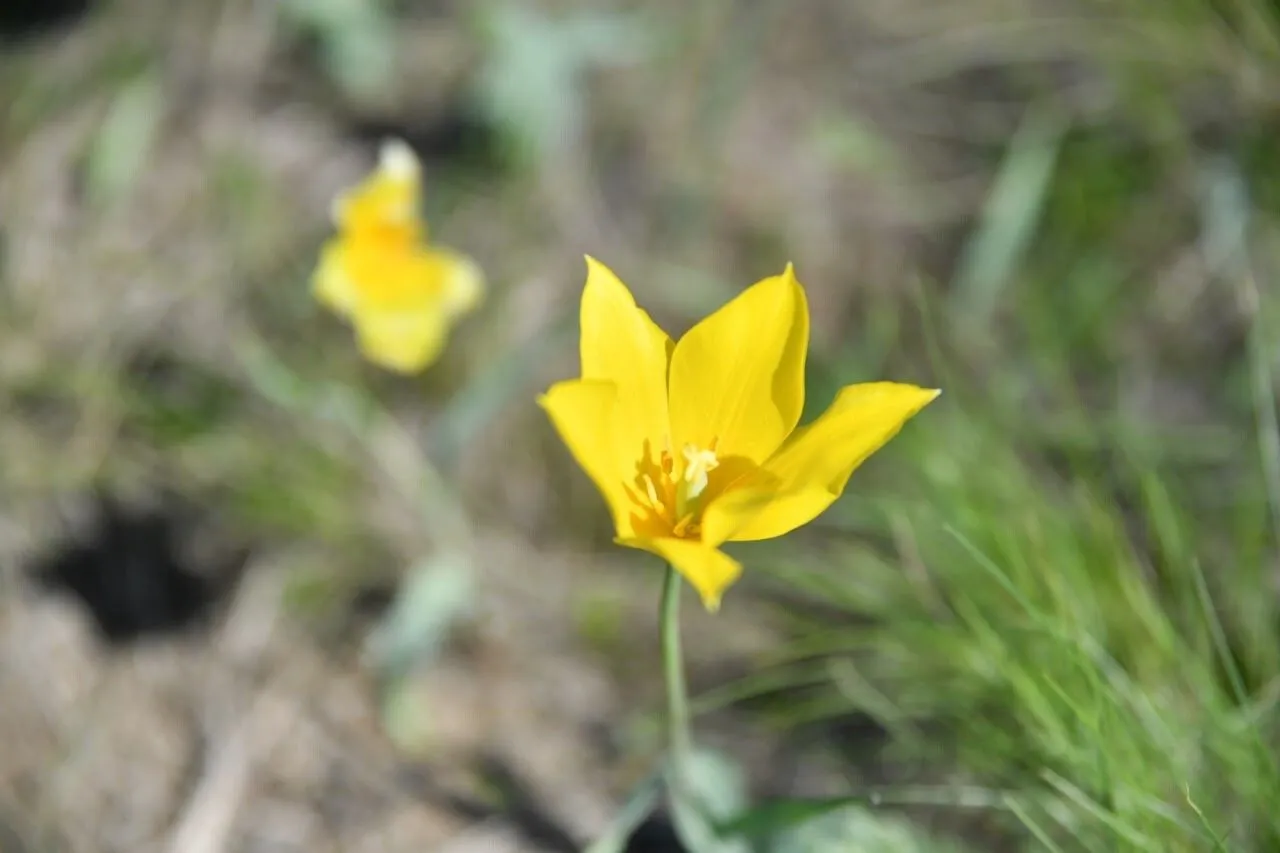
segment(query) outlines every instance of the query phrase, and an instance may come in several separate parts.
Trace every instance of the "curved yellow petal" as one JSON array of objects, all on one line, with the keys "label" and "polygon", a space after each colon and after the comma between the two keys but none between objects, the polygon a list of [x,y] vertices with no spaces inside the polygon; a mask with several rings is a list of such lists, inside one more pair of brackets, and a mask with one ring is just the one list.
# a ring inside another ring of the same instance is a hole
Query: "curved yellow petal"
[{"label": "curved yellow petal", "polygon": [[468,256],[447,249],[437,248],[429,248],[421,251],[435,256],[442,275],[441,296],[444,308],[451,317],[458,317],[475,309],[483,299],[485,286],[484,275],[478,264]]},{"label": "curved yellow petal", "polygon": [[661,557],[673,566],[698,592],[706,609],[715,613],[719,608],[723,592],[742,574],[741,564],[717,548],[695,540],[667,538],[653,539],[619,539],[619,544],[648,551]]},{"label": "curved yellow petal", "polygon": [[438,309],[416,311],[357,311],[352,317],[360,350],[366,359],[385,368],[404,374],[418,373],[434,363],[441,353],[448,331],[447,319]]},{"label": "curved yellow petal", "polygon": [[539,405],[545,410],[565,445],[602,494],[613,517],[618,537],[634,535],[630,518],[631,505],[625,492],[620,461],[617,457],[612,432],[619,400],[617,387],[611,382],[599,380],[566,380],[554,385],[538,399]]},{"label": "curved yellow petal", "polygon": [[[743,539],[742,531],[750,532],[752,526],[760,515],[776,505],[779,501],[788,499],[791,495],[780,495],[777,489],[778,481],[762,471],[748,476],[728,490],[714,497],[705,509],[702,518],[701,534],[704,541],[718,546],[728,541]],[[747,537],[747,539],[772,538],[763,536]]]},{"label": "curved yellow petal", "polygon": [[940,391],[901,383],[879,382],[844,387],[830,407],[811,424],[797,431],[765,465],[754,483],[722,495],[705,508],[704,537],[721,536],[728,541],[748,541],[778,537],[812,520],[839,497],[855,468],[898,433],[905,423],[939,395]]},{"label": "curved yellow petal", "polygon": [[707,448],[714,440],[719,457],[744,457],[759,464],[775,451],[798,423],[804,400],[804,368],[809,336],[809,316],[805,295],[789,263],[784,273],[758,282],[696,325],[676,343],[670,367],[670,398],[672,430],[677,441]]},{"label": "curved yellow petal", "polygon": [[388,140],[380,147],[378,168],[361,183],[335,199],[332,214],[336,227],[348,234],[373,235],[408,246],[425,237],[421,217],[421,167],[412,149],[401,140]]},{"label": "curved yellow petal", "polygon": [[343,317],[349,317],[355,310],[358,298],[357,290],[346,270],[345,246],[339,239],[331,239],[323,246],[317,266],[312,276],[311,285],[314,297],[324,306]]},{"label": "curved yellow petal", "polygon": [[619,391],[615,451],[622,462],[633,466],[646,452],[653,461],[668,443],[670,430],[667,400],[667,379],[668,363],[673,344],[668,335],[638,306],[629,290],[606,266],[593,258],[586,257],[588,272],[582,296],[580,316],[581,334],[580,350],[583,379],[613,382]]}]

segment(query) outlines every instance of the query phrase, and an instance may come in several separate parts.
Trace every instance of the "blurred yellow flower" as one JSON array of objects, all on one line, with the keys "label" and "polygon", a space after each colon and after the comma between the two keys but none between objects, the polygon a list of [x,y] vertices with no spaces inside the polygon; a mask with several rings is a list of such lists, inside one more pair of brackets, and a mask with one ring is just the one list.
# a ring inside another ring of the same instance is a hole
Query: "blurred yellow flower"
[{"label": "blurred yellow flower", "polygon": [[797,430],[804,399],[804,369],[810,333],[806,296],[790,264],[782,274],[760,281],[698,323],[675,344],[636,303],[625,285],[600,262],[587,257],[588,273],[581,304],[581,378],[555,384],[539,399],[564,442],[604,496],[612,513],[618,544],[647,550],[669,561],[698,591],[707,610],[717,610],[723,591],[741,574],[741,565],[719,549],[724,542],[770,539],[810,522],[840,496],[853,471],[941,392],[905,384],[882,382],[846,386],[816,421]]},{"label": "blurred yellow flower", "polygon": [[412,150],[401,141],[389,141],[382,146],[378,168],[361,184],[337,197],[331,212],[338,234],[324,245],[311,285],[317,300],[353,324],[360,349],[368,360],[396,372],[409,373],[421,371],[437,359],[453,322],[477,305],[483,294],[483,275],[470,257],[428,244],[425,222],[421,218],[421,168]]}]

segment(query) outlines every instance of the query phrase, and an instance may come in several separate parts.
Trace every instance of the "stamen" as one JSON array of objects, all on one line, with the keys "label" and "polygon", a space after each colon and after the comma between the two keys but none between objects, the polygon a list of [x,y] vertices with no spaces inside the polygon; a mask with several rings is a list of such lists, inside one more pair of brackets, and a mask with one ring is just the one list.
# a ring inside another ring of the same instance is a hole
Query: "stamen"
[{"label": "stamen", "polygon": [[664,511],[664,507],[662,503],[659,499],[656,487],[651,477],[646,473],[642,478],[645,486],[648,498],[653,509],[660,514]]},{"label": "stamen", "polygon": [[634,498],[650,521],[676,538],[697,538],[700,534],[701,509],[699,500],[709,486],[709,473],[720,465],[715,450],[717,442],[713,440],[707,450],[692,444],[687,445],[681,450],[682,463],[678,463],[672,451],[670,435],[664,439],[665,448],[660,452],[655,465],[646,460],[640,462]]},{"label": "stamen", "polygon": [[687,485],[686,496],[689,499],[697,498],[706,488],[708,481],[708,473],[718,467],[719,463],[714,450],[700,450],[695,446],[691,444],[684,448],[683,453],[686,463],[683,479]]}]

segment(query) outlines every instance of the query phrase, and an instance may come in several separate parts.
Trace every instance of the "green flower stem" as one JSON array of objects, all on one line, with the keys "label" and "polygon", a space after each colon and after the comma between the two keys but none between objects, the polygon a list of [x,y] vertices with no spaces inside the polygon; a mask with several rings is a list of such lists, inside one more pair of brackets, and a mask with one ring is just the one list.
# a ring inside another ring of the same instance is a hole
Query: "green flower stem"
[{"label": "green flower stem", "polygon": [[676,779],[681,778],[691,747],[690,717],[681,650],[679,619],[679,606],[682,583],[679,575],[673,566],[667,565],[663,589],[660,622],[661,643],[668,712],[670,766]]}]

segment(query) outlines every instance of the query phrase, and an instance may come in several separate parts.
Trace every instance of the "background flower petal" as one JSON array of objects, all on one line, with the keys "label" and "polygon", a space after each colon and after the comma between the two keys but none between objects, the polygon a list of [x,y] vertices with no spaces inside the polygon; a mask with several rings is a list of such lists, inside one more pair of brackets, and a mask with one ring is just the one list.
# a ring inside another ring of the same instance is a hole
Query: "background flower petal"
[{"label": "background flower petal", "polygon": [[723,593],[741,574],[742,567],[740,563],[717,548],[696,540],[686,539],[662,538],[658,539],[620,539],[619,544],[650,551],[666,560],[697,590],[706,609],[712,612],[718,611]]},{"label": "background flower petal", "polygon": [[443,279],[440,296],[444,308],[450,316],[457,317],[469,312],[478,306],[484,297],[485,282],[482,270],[472,258],[452,250],[433,247],[422,251],[435,257],[435,265]]},{"label": "background flower petal", "polygon": [[351,239],[346,242],[345,268],[358,293],[361,310],[409,313],[431,310],[451,319],[458,313],[451,305],[451,299],[458,298],[460,288],[475,287],[476,282],[464,280],[475,273],[466,270],[461,255],[431,247],[418,247],[405,250],[389,248],[377,242]]},{"label": "background flower petal", "polygon": [[675,346],[670,368],[670,399],[672,428],[676,441],[706,447],[716,438],[716,453],[722,457],[742,456],[759,463],[773,453],[798,423],[804,400],[804,368],[809,336],[809,318],[806,298],[789,264],[784,273],[758,282],[693,327]]},{"label": "background flower petal", "polygon": [[413,150],[400,140],[389,140],[381,146],[378,167],[363,182],[334,199],[332,214],[335,224],[344,234],[356,236],[374,236],[407,246],[426,238],[421,211],[421,167]]},{"label": "background flower petal", "polygon": [[345,247],[340,239],[330,239],[322,248],[319,260],[311,281],[313,296],[323,305],[343,317],[349,317],[355,310],[358,297],[357,290],[346,270]]},{"label": "background flower petal", "polygon": [[354,323],[361,352],[370,361],[391,370],[408,374],[422,371],[437,359],[443,347],[447,332],[447,321],[442,312],[434,309],[417,311],[374,311],[362,310],[354,315]]}]

